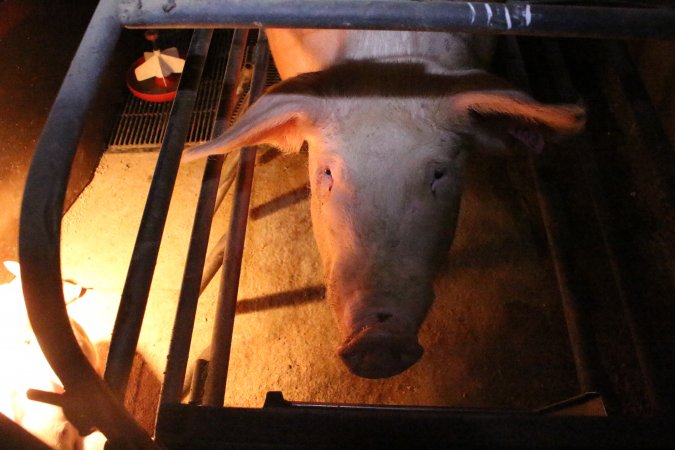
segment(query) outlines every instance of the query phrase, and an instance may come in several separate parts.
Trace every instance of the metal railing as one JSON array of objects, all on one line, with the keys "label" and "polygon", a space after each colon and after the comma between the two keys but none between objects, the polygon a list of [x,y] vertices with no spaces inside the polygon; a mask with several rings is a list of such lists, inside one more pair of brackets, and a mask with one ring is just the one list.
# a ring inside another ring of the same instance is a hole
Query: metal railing
[{"label": "metal railing", "polygon": [[[158,448],[156,444],[122,406],[152,275],[185,135],[185,124],[190,114],[210,36],[211,30],[197,30],[166,134],[131,263],[116,324],[104,381],[96,373],[82,353],[72,332],[61,290],[60,237],[65,191],[83,125],[101,78],[123,27],[211,28],[218,27],[289,27],[441,30],[570,37],[675,38],[675,9],[568,6],[531,3],[440,2],[283,0],[215,1],[186,2],[159,0],[102,0],[96,9],[55,101],[37,145],[24,192],[20,228],[20,260],[26,304],[31,324],[48,361],[63,382],[66,392],[60,402],[71,420],[81,429],[96,427],[104,433],[114,448]],[[172,356],[181,362],[163,392],[165,402],[176,402],[179,382],[184,376],[185,354]],[[190,262],[186,269],[184,287],[195,295],[195,280],[201,280],[201,272]],[[212,173],[204,178],[211,184],[217,170],[210,161]],[[205,206],[205,221],[209,222],[209,206]]]}]

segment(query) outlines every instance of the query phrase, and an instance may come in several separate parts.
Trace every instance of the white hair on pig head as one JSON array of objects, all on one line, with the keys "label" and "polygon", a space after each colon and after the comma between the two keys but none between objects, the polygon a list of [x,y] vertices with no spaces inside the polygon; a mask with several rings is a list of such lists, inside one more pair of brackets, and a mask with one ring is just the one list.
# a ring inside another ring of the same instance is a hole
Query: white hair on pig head
[{"label": "white hair on pig head", "polygon": [[442,75],[426,73],[420,65],[358,62],[303,75],[281,82],[258,100],[233,127],[215,140],[187,151],[184,160],[258,144],[270,144],[287,151],[296,151],[305,140],[309,145],[309,176],[312,192],[311,205],[314,233],[323,261],[328,296],[343,339],[337,352],[352,373],[372,379],[396,375],[414,364],[423,353],[416,334],[434,297],[432,283],[440,262],[449,250],[457,222],[466,152],[476,149],[494,151],[518,141],[540,152],[544,139],[556,134],[573,134],[584,128],[584,109],[575,105],[545,105],[510,87],[504,80],[477,69]]}]

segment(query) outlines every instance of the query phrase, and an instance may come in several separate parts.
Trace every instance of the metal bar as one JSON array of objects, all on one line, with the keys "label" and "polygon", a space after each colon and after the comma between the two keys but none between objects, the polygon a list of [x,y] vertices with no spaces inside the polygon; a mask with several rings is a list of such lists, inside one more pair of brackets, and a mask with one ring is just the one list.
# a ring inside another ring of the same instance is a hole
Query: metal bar
[{"label": "metal bar", "polygon": [[[565,243],[570,241],[566,225],[566,220],[559,205],[560,201],[554,182],[542,174],[543,166],[530,154],[528,160],[543,224],[557,281],[579,384],[582,392],[594,391],[603,393],[606,389],[602,380],[601,364],[598,360],[598,354],[590,324],[583,314],[581,303],[574,290],[568,256],[565,250]],[[509,79],[524,90],[531,91],[529,83],[516,38],[510,37],[505,40],[509,57],[507,68]]]},{"label": "metal bar", "polygon": [[[160,404],[180,402],[182,393],[190,346],[199,295],[203,269],[214,212],[214,208],[223,160],[222,156],[208,157],[204,172],[184,273],[169,350],[161,397]],[[222,88],[224,94],[220,102],[217,122],[214,126],[214,134],[219,135],[226,129],[229,119],[236,104],[236,92],[237,81],[244,58],[248,30],[236,30],[233,36]]]},{"label": "metal bar", "polygon": [[656,163],[660,176],[667,184],[668,201],[671,208],[675,208],[675,152],[666,132],[659,114],[651,102],[650,97],[643,83],[639,72],[628,52],[625,43],[617,42],[608,42],[603,44],[609,59],[609,63],[614,70],[623,88],[623,92],[630,107],[633,112],[635,123],[640,131],[641,137],[649,144],[645,146],[649,152],[650,156]]},{"label": "metal bar", "polygon": [[312,408],[278,408],[262,409],[195,407],[184,405],[167,405],[162,422],[172,448],[188,448],[195,450],[218,448],[301,448],[324,449],[367,448],[416,448],[521,449],[612,448],[633,449],[671,448],[675,438],[675,429],[670,418],[553,416],[533,414],[448,413],[427,411],[411,412],[341,408],[334,409]]},{"label": "metal bar", "polygon": [[35,450],[51,450],[51,448],[36,437],[14,422],[1,413],[0,414],[0,436],[2,436],[2,443],[5,448],[12,449]]},{"label": "metal bar", "polygon": [[[207,257],[202,277],[200,289],[200,296],[208,286],[222,266],[228,239],[227,234],[223,234],[217,242],[212,248]],[[224,164],[223,173],[217,195],[215,206],[216,211],[220,208],[236,177],[238,164],[240,160],[239,154],[231,154]]]},{"label": "metal bar", "polygon": [[298,402],[286,400],[281,391],[271,391],[266,394],[263,409],[282,408],[303,408],[329,410],[337,411],[341,410],[360,411],[369,411],[400,412],[408,414],[415,413],[468,413],[495,414],[499,415],[526,414],[538,414],[538,412],[524,409],[500,408],[489,409],[477,407],[473,408],[469,407],[460,408],[429,406],[410,406],[359,404],[342,403],[338,404],[331,403],[309,402]]},{"label": "metal bar", "polygon": [[230,188],[234,181],[236,174],[236,170],[238,163],[238,155],[232,155],[225,163],[220,185],[216,201],[216,210],[218,210],[222,204]]},{"label": "metal bar", "polygon": [[101,78],[119,37],[121,29],[116,14],[116,1],[104,0],[97,6],[52,107],[37,145],[28,175],[23,198],[20,227],[19,248],[24,295],[29,319],[45,357],[63,383],[67,395],[72,399],[76,414],[88,417],[106,436],[113,443],[123,448],[155,448],[151,439],[125,410],[93,368],[81,350],[73,333],[63,298],[60,263],[60,234],[65,194],[72,164],[87,112],[90,108]]},{"label": "metal bar", "polygon": [[192,405],[201,405],[202,401],[203,401],[204,387],[208,370],[208,361],[204,359],[197,359],[195,362],[193,374],[191,382],[189,397],[188,403]]},{"label": "metal bar", "polygon": [[[631,336],[653,413],[661,415],[675,415],[675,391],[672,386],[672,368],[667,370],[661,362],[649,330],[641,318],[640,305],[628,294],[631,290],[628,286],[629,275],[617,256],[616,243],[613,233],[608,208],[602,199],[597,167],[595,162],[587,152],[577,152],[585,171],[587,183],[594,188],[593,202],[596,209],[595,213],[604,225],[601,229],[603,244],[607,253],[611,270],[617,289],[619,299]],[[672,208],[675,204],[675,153],[662,126],[660,118],[653,106],[639,74],[630,57],[625,46],[621,43],[606,43],[605,50],[608,54],[611,66],[623,87],[622,91],[633,113],[635,122],[645,143],[644,147],[656,163],[659,174],[666,185],[666,203]],[[659,365],[666,370],[658,370]]]},{"label": "metal bar", "polygon": [[245,2],[234,0],[203,0],[197,2],[154,0],[121,0],[119,12],[120,21],[127,27],[181,28],[206,27],[246,27],[376,29],[482,32],[490,33],[570,37],[634,38],[675,38],[675,10],[667,8],[632,8],[556,5],[522,2],[506,5],[494,2],[443,2],[374,0],[365,2],[356,0],[329,1],[323,0],[250,0]]},{"label": "metal bar", "polygon": [[132,256],[113,331],[105,374],[105,379],[119,398],[123,399],[130,374],[156,263],[167,214],[180,162],[181,154],[189,126],[190,115],[195,102],[196,94],[206,58],[213,31],[214,30],[196,30],[192,37],[184,71],[172,109],[164,140],[162,144]]},{"label": "metal bar", "polygon": [[[205,263],[200,289],[200,294],[204,292],[222,266],[228,239],[228,235],[224,234],[218,240],[209,253]],[[229,180],[228,189],[234,180],[234,177],[226,179]]]},{"label": "metal bar", "polygon": [[[615,250],[610,238],[611,232],[611,222],[606,203],[603,198],[602,191],[599,184],[599,175],[587,137],[583,135],[569,141],[568,151],[573,153],[577,158],[579,171],[585,192],[590,201],[592,210],[590,219],[594,220],[601,237],[607,261],[611,269],[617,291],[617,295],[623,304],[626,299],[626,292],[624,280],[616,269],[618,261]],[[543,56],[549,72],[546,85],[539,89],[540,93],[556,101],[571,102],[579,101],[580,96],[571,81],[569,72],[557,41],[541,41],[541,50],[536,53]],[[592,339],[593,344],[589,348],[593,361],[596,387],[601,393],[610,411],[616,411],[618,407],[618,400],[605,371],[600,369],[602,365],[590,324],[586,325],[581,326],[588,326],[588,339]],[[582,319],[587,322],[587,317]]]},{"label": "metal bar", "polygon": [[[223,270],[212,339],[209,371],[205,392],[205,405],[222,406],[224,400],[236,305],[250,199],[256,153],[255,147],[240,149],[240,164],[235,188],[231,219],[228,235],[228,243],[223,263]],[[263,92],[269,57],[269,51],[265,34],[261,29],[259,33],[255,56],[255,71],[253,77],[251,91],[251,102],[255,101]]]}]

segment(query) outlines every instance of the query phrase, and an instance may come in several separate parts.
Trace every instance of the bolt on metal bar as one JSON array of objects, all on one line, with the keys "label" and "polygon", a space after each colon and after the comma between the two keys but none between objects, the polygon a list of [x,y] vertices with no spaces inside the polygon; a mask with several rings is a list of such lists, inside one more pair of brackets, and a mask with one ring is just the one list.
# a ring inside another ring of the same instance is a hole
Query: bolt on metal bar
[{"label": "bolt on metal bar", "polygon": [[126,27],[145,27],[151,24],[155,28],[230,27],[376,29],[479,32],[492,33],[568,37],[627,38],[652,38],[675,39],[675,8],[638,8],[558,5],[524,2],[512,2],[507,5],[495,2],[471,2],[461,1],[443,2],[374,0],[365,2],[356,0],[249,0],[245,2],[234,0],[202,0],[198,2],[170,2],[170,6],[165,0],[123,0],[119,2],[119,19]]},{"label": "bolt on metal bar", "polygon": [[[570,241],[561,208],[557,206],[560,202],[553,183],[542,176],[540,164],[529,154],[528,160],[541,216],[544,226],[552,262],[557,280],[579,385],[582,392],[604,392],[597,352],[590,324],[583,314],[581,304],[572,286],[571,270],[565,250],[565,243]],[[524,90],[530,91],[529,82],[517,41],[514,37],[509,37],[505,40],[509,57],[508,72],[509,79]]]},{"label": "bolt on metal bar", "polygon": [[[249,207],[256,153],[255,147],[241,149],[239,169],[235,186],[232,214],[228,234],[228,244],[224,256],[223,269],[211,345],[211,351],[204,403],[210,406],[222,406],[224,401],[237,297]],[[269,50],[265,33],[260,29],[254,59],[255,69],[252,80],[250,102],[254,101],[263,93],[269,58]]]},{"label": "bolt on metal bar", "polygon": [[163,231],[180,162],[182,151],[189,127],[189,122],[212,36],[213,29],[194,30],[187,56],[185,67],[174,102],[152,181],[132,256],[113,331],[105,374],[105,379],[119,398],[123,400],[128,382],[136,349],[157,259]]},{"label": "bolt on metal bar", "polygon": [[67,313],[62,291],[60,252],[60,234],[64,200],[72,163],[78,145],[86,115],[96,94],[103,73],[118,41],[121,29],[116,13],[117,1],[103,0],[97,6],[57,95],[39,139],[27,178],[22,205],[20,226],[19,249],[24,295],[29,319],[45,357],[62,382],[78,416],[86,416],[117,448],[156,448],[149,436],[133,419],[92,367],[82,352],[73,333]]},{"label": "bolt on metal bar", "polygon": [[[182,393],[198,301],[204,264],[215,207],[215,203],[224,156],[210,156],[206,163],[192,231],[172,334],[161,395],[160,404],[180,402]],[[223,83],[222,94],[213,133],[217,136],[224,131],[236,105],[237,97],[235,92],[241,67],[244,61],[248,30],[241,29],[235,31],[231,43]]]}]

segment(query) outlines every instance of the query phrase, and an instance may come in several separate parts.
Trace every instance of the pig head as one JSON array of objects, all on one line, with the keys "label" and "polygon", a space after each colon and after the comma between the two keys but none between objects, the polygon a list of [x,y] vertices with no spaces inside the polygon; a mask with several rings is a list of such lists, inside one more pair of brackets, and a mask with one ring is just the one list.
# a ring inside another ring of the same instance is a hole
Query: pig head
[{"label": "pig head", "polygon": [[285,151],[297,151],[306,140],[309,147],[309,173],[313,230],[323,263],[329,301],[343,339],[337,353],[352,373],[369,379],[396,375],[414,364],[424,353],[416,335],[434,298],[433,280],[451,245],[457,221],[466,155],[469,151],[500,149],[519,139],[539,151],[544,137],[556,133],[576,133],[584,124],[584,111],[575,105],[543,105],[509,86],[505,81],[479,69],[439,70],[425,58],[417,59],[411,56],[403,58],[338,59],[338,63],[320,70],[291,77],[270,89],[225,133],[213,141],[186,151],[185,160],[259,144],[271,144]]}]

